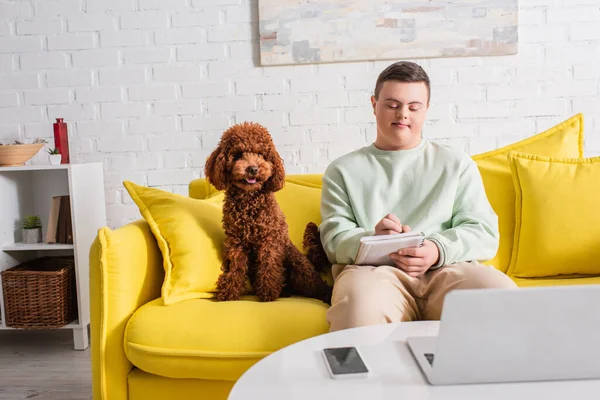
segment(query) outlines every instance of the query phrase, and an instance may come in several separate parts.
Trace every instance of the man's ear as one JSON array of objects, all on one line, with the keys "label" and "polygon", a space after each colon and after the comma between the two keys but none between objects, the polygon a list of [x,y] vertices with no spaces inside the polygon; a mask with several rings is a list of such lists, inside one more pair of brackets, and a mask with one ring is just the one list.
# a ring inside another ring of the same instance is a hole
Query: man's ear
[{"label": "man's ear", "polygon": [[371,99],[371,103],[373,108],[373,114],[376,115],[376,110],[375,112],[376,106],[376,102],[377,100],[373,94],[370,99]]},{"label": "man's ear", "polygon": [[223,154],[221,145],[219,145],[211,154],[207,160],[204,171],[207,178],[210,183],[218,190],[224,190],[228,184],[227,179],[226,162],[225,157]]}]

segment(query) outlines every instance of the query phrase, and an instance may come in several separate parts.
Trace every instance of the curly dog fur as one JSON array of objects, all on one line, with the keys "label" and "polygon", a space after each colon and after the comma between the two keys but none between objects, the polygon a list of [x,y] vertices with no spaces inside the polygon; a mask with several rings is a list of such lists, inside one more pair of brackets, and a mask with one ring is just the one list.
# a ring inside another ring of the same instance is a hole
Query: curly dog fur
[{"label": "curly dog fur", "polygon": [[238,300],[245,287],[247,276],[256,294],[261,301],[272,301],[290,292],[304,296],[317,298],[330,302],[331,289],[321,278],[315,267],[291,242],[285,217],[276,200],[274,193],[283,188],[285,175],[283,162],[275,147],[269,132],[259,124],[246,122],[232,126],[223,134],[217,147],[208,158],[205,168],[207,179],[219,190],[224,190],[225,196],[223,207],[223,226],[226,236],[225,240],[222,270],[217,282],[217,301]]},{"label": "curly dog fur", "polygon": [[332,265],[329,261],[321,242],[318,227],[315,223],[311,222],[307,224],[303,237],[303,248],[309,260],[320,272],[332,267]]}]

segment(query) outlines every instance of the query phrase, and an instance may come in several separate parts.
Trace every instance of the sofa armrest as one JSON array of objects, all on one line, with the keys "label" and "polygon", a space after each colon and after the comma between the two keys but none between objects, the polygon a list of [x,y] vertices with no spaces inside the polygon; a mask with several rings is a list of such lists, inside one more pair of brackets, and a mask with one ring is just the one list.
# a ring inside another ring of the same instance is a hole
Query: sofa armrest
[{"label": "sofa armrest", "polygon": [[163,259],[155,239],[146,221],[138,220],[113,231],[107,227],[101,228],[90,250],[90,292],[91,314],[91,346],[93,389],[93,398],[97,400],[123,400],[128,398],[127,379],[132,367],[124,352],[124,336],[126,325],[132,315],[138,308],[161,295],[161,288],[164,278]]}]

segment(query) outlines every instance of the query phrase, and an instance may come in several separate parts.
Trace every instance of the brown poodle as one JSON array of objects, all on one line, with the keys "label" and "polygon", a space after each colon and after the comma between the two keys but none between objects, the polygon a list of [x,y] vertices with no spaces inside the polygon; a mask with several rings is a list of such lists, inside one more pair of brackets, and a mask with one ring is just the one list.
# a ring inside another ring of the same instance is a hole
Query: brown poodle
[{"label": "brown poodle", "polygon": [[259,124],[247,122],[233,126],[224,132],[218,145],[208,159],[205,168],[207,179],[219,190],[224,190],[225,196],[223,207],[223,226],[226,233],[222,270],[217,282],[217,301],[238,300],[245,287],[247,276],[256,294],[261,301],[272,301],[291,292],[304,296],[318,298],[326,302],[330,301],[331,290],[310,262],[291,242],[285,217],[276,200],[274,193],[283,188],[285,176],[284,166],[268,131]]}]

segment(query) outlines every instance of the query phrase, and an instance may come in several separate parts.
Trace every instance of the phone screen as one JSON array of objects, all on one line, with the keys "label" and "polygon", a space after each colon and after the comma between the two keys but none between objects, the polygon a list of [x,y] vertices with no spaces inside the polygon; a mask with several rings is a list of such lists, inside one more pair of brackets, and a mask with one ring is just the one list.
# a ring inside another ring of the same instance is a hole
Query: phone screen
[{"label": "phone screen", "polygon": [[331,369],[332,373],[341,375],[346,374],[365,373],[369,372],[355,347],[342,347],[340,348],[327,348],[323,350]]}]

